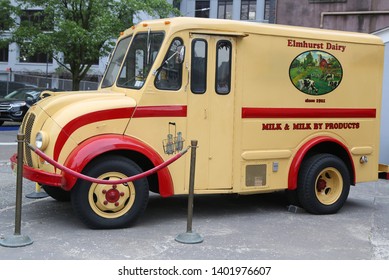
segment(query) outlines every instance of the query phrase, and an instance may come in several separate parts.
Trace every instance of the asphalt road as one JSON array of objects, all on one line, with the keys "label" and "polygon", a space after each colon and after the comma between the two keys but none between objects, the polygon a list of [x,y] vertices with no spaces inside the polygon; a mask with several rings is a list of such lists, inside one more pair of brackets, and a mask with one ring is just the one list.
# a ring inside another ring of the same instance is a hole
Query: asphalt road
[{"label": "asphalt road", "polygon": [[[25,195],[34,192],[36,184],[24,179],[21,233],[33,239],[33,245],[17,248],[0,247],[0,260],[7,260],[155,260],[342,260],[389,260],[389,182],[385,180],[360,184],[351,188],[349,199],[339,213],[332,215],[312,215],[300,210],[295,213],[288,210],[288,205],[284,193],[278,193],[248,196],[224,195],[213,195],[195,196],[194,206],[193,229],[205,239],[202,243],[189,245],[174,241],[177,235],[186,231],[187,196],[165,198],[152,194],[146,212],[132,228],[113,230],[90,230],[81,223],[73,212],[70,203],[61,203],[49,198],[34,200],[25,198]],[[16,145],[2,145],[0,155],[0,240],[14,235],[15,225],[15,186],[16,178],[8,164],[8,158],[16,149]],[[15,142],[17,130],[6,131],[0,130],[0,143]]]}]

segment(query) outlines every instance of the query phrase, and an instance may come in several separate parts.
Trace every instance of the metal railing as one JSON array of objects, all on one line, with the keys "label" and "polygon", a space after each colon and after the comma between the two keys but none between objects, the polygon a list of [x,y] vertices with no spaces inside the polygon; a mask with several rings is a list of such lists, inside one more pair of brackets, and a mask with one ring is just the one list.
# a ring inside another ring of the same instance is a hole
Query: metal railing
[{"label": "metal railing", "polygon": [[[24,83],[28,85],[34,85],[32,86],[42,87],[67,91],[72,91],[72,80],[68,79],[63,79],[55,77],[50,77],[30,75],[27,74],[13,73],[13,80],[16,82]],[[94,90],[98,88],[98,82],[88,81],[81,81],[80,86],[80,90]]]}]

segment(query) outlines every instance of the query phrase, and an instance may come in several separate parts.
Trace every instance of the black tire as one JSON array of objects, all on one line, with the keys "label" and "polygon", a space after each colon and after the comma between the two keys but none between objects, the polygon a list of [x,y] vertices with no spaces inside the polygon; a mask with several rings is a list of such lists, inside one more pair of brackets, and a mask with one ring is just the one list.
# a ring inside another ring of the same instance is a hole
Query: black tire
[{"label": "black tire", "polygon": [[308,212],[314,214],[333,214],[339,211],[343,206],[347,199],[350,188],[350,178],[348,169],[344,162],[339,158],[330,154],[317,154],[306,160],[303,163],[300,170],[298,180],[298,199],[304,209]]},{"label": "black tire", "polygon": [[[98,229],[107,229],[122,228],[131,226],[135,221],[144,211],[147,205],[149,196],[149,188],[147,178],[143,178],[129,183],[115,186],[91,183],[84,180],[78,180],[71,192],[71,201],[74,210],[79,217],[88,227]],[[120,179],[138,174],[142,172],[141,168],[131,160],[124,157],[114,156],[106,156],[93,161],[84,169],[83,173],[94,178],[115,180]]]},{"label": "black tire", "polygon": [[70,201],[70,191],[66,191],[58,187],[55,187],[46,185],[42,185],[42,187],[47,194],[54,199],[61,202],[66,202]]},{"label": "black tire", "polygon": [[0,126],[2,126],[4,122],[5,121],[0,121]]},{"label": "black tire", "polygon": [[289,189],[285,190],[286,197],[289,204],[292,205],[300,207],[301,205],[299,201],[298,196],[297,190],[287,190]]}]

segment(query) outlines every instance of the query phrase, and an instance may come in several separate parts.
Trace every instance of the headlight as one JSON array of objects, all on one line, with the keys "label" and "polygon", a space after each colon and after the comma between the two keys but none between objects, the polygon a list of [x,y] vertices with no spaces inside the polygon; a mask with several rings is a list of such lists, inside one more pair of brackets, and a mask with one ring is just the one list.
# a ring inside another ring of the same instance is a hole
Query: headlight
[{"label": "headlight", "polygon": [[47,148],[49,141],[49,137],[46,132],[42,131],[40,131],[36,134],[35,141],[35,145],[38,149],[43,150],[45,150]]},{"label": "headlight", "polygon": [[22,105],[19,103],[15,104],[11,104],[11,106],[10,111],[13,112],[19,112],[23,109],[21,108],[25,105]]},{"label": "headlight", "polygon": [[20,107],[26,106],[27,103],[24,101],[19,101],[17,102],[11,103],[11,107],[15,107],[19,108]]}]

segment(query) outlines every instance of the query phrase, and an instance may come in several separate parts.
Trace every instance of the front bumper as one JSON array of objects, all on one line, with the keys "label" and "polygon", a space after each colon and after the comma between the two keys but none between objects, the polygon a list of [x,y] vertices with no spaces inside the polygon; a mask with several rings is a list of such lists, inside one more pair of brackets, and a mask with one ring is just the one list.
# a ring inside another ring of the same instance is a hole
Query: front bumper
[{"label": "front bumper", "polygon": [[4,121],[17,122],[22,122],[24,116],[15,117],[9,114],[7,114],[0,112],[0,121]]},{"label": "front bumper", "polygon": [[[62,185],[62,176],[58,174],[55,174],[47,172],[37,169],[31,167],[24,164],[23,167],[23,177],[34,182],[36,182],[42,185],[46,185],[56,187],[61,187]],[[16,172],[17,168],[17,154],[15,153],[10,159],[11,163],[11,167],[14,172]]]}]

